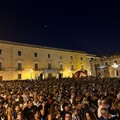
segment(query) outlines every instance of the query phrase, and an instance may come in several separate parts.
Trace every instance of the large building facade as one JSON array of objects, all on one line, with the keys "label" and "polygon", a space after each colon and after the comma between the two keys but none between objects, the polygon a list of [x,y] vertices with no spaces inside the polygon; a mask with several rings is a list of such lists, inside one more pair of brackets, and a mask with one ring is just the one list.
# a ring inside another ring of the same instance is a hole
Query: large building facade
[{"label": "large building facade", "polygon": [[13,42],[8,41],[0,40],[0,80],[15,80],[19,79],[23,80],[28,79],[39,79],[37,78],[41,76],[41,78],[56,77],[56,78],[63,77],[72,77],[72,76],[76,71],[81,70],[85,70],[89,73],[90,73],[90,69],[89,60],[85,51],[80,51],[61,49],[49,47],[40,46],[36,45],[25,44],[21,43]]},{"label": "large building facade", "polygon": [[102,77],[115,77],[120,78],[120,54],[113,54],[109,55],[100,57],[95,57],[90,60],[90,65],[91,65],[90,69],[91,67],[91,72],[93,76]]}]

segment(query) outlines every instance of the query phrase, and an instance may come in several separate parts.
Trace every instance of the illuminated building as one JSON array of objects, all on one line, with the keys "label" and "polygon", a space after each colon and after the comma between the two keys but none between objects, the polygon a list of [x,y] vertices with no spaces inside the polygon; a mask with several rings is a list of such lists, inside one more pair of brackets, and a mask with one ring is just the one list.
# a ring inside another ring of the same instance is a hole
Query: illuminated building
[{"label": "illuminated building", "polygon": [[93,76],[102,77],[115,77],[119,78],[120,76],[120,54],[113,54],[109,55],[100,57],[97,57],[93,59],[91,59],[90,64],[92,66],[92,70],[91,70],[93,74],[92,74]]},{"label": "illuminated building", "polygon": [[8,41],[0,40],[0,80],[15,80],[19,79],[23,80],[28,79],[38,79],[38,77],[44,78],[53,77],[59,78],[60,77],[72,77],[72,76],[76,71],[81,70],[85,70],[89,73],[90,73],[90,69],[89,60],[87,56],[88,55],[85,51],[81,51],[62,49],[49,47],[34,45],[30,44],[26,44]]}]

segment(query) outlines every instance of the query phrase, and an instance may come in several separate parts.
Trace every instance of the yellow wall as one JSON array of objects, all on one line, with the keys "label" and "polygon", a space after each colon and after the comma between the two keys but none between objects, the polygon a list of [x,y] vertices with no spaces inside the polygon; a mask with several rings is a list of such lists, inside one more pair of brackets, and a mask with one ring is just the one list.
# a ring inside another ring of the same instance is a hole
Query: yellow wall
[{"label": "yellow wall", "polygon": [[[35,71],[33,70],[32,77],[33,78],[35,78],[35,76],[39,76],[43,71],[42,69],[48,68],[48,62],[50,62],[52,66],[50,67],[57,69],[59,69],[60,62],[63,66],[63,71],[60,71],[60,73],[63,73],[63,77],[68,77],[68,76],[72,77],[72,73],[73,75],[76,71],[81,70],[81,65],[83,65],[85,70],[90,71],[89,63],[87,57],[86,58],[87,53],[85,52],[76,51],[59,49],[53,48],[44,47],[32,45],[18,43],[10,42],[10,43],[6,41],[7,42],[0,41],[0,49],[2,50],[2,54],[0,56],[0,62],[2,62],[2,67],[5,69],[0,71],[0,76],[2,76],[3,80],[13,80],[18,79],[18,74],[22,74],[22,79],[31,79],[31,75],[30,70],[31,69],[34,69],[34,63],[38,63],[40,69],[39,71]],[[23,67],[23,69],[22,71],[18,71],[16,70],[18,61],[19,62],[21,62]],[[70,67],[72,63],[74,66],[74,70],[70,70]],[[21,56],[18,56],[18,51],[21,51]],[[35,53],[39,54],[37,56],[39,57],[34,57],[34,53]],[[51,58],[48,58],[48,54],[50,54]],[[60,54],[62,57],[62,59],[59,58]],[[71,56],[73,56],[73,60],[71,60]],[[80,59],[82,56],[83,60]],[[55,76],[58,77],[58,76],[59,75]]]}]

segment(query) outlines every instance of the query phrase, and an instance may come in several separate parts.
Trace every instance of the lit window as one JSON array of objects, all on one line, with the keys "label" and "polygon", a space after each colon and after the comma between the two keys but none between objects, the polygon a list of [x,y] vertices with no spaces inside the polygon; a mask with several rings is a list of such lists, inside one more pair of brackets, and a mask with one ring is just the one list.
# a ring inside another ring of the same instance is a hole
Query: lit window
[{"label": "lit window", "polygon": [[60,70],[64,69],[63,68],[63,65],[61,63],[60,65]]},{"label": "lit window", "polygon": [[18,79],[21,79],[21,74],[18,74]]},{"label": "lit window", "polygon": [[18,63],[18,70],[22,70],[22,63]]},{"label": "lit window", "polygon": [[74,68],[74,65],[71,65],[71,70],[75,69]]},{"label": "lit window", "polygon": [[48,69],[51,69],[51,63],[48,63]]},{"label": "lit window", "polygon": [[85,69],[84,68],[83,64],[82,66],[81,64],[81,70]]},{"label": "lit window", "polygon": [[38,70],[38,63],[35,63],[34,65],[34,69],[37,70]]}]

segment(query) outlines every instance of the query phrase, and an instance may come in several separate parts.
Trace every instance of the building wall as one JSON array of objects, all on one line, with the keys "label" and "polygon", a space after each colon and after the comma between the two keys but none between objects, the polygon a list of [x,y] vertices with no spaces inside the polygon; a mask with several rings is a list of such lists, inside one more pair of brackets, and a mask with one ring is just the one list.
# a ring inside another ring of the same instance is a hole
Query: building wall
[{"label": "building wall", "polygon": [[[120,55],[118,54],[114,55],[107,56],[99,57],[98,57],[91,60],[90,65],[92,66],[92,70],[90,71],[92,71],[92,75],[94,76],[105,77],[116,77],[120,78]],[[113,64],[116,64],[117,66],[115,69],[113,66]],[[96,70],[95,68],[96,65]]]},{"label": "building wall", "polygon": [[[82,69],[80,68],[86,69],[84,70],[90,71],[89,63],[87,57],[87,53],[83,51],[76,51],[68,50],[53,48],[38,46],[26,44],[17,43],[13,42],[4,41],[0,41],[0,50],[2,51],[0,55],[0,62],[2,63],[2,67],[0,71],[0,77],[2,77],[2,80],[14,80],[18,79],[18,74],[21,74],[21,79],[33,79],[38,78],[40,74],[44,72],[48,67],[48,63],[51,63],[51,68],[54,70],[56,70],[63,74],[63,77],[72,77],[72,75],[77,71]],[[18,62],[22,64],[22,70],[17,70],[18,66]],[[34,66],[35,63],[37,63],[39,68],[38,70],[34,70]],[[56,77],[59,77],[59,75],[55,73],[51,73]],[[63,68],[63,70],[60,70],[60,64],[62,64]],[[21,56],[18,56],[18,51],[21,51]],[[34,56],[34,53],[37,53],[37,57]],[[34,72],[30,73],[30,69],[32,69],[33,71]],[[75,66],[73,67],[75,68],[71,69],[71,65]],[[50,54],[50,58],[48,58],[48,54]],[[47,78],[47,74],[43,76]],[[62,59],[60,59],[60,57],[61,55]],[[72,60],[71,58],[72,55]],[[82,66],[84,67],[81,67]]]}]

